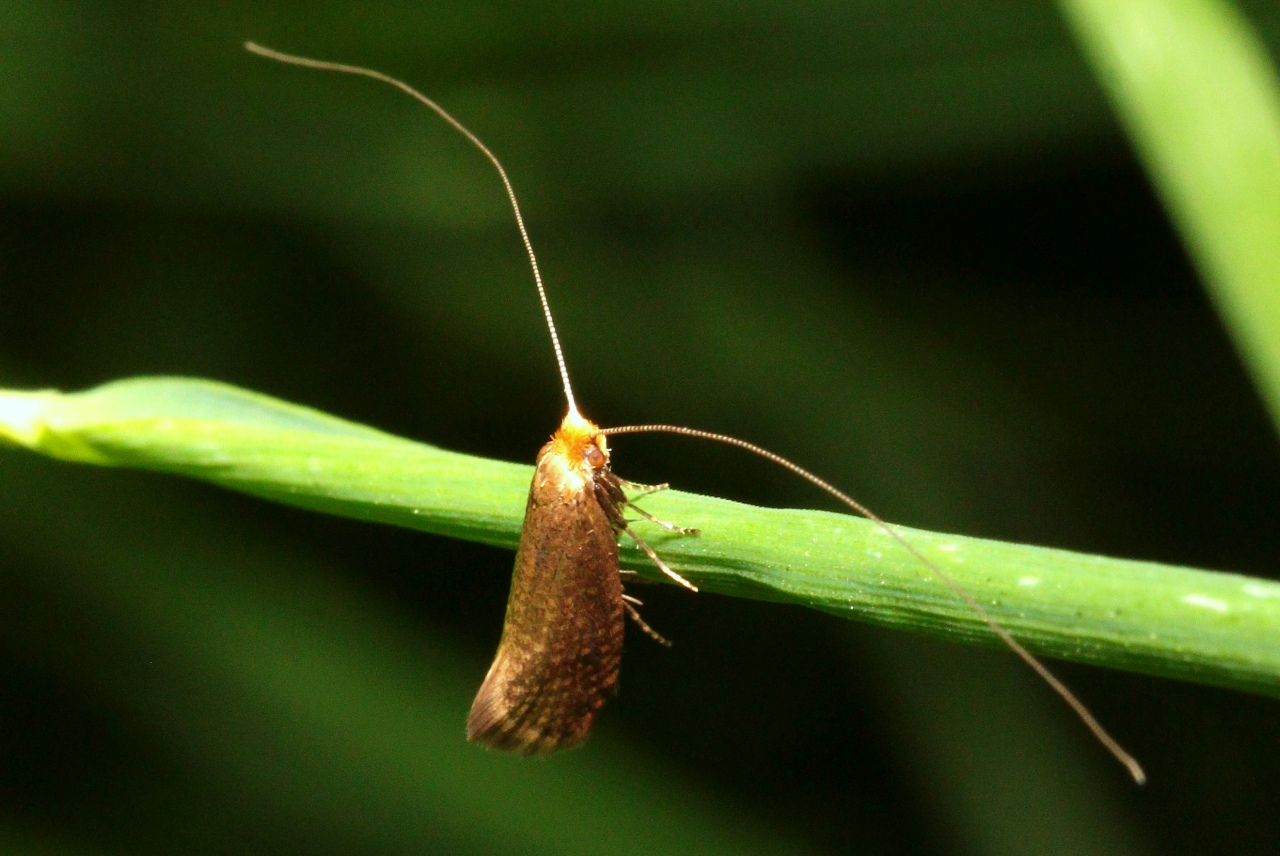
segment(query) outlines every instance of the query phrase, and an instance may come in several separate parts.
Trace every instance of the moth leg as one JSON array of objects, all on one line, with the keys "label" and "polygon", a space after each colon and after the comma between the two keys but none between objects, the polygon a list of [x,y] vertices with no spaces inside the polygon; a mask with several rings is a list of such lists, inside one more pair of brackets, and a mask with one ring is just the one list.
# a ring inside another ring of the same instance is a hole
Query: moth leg
[{"label": "moth leg", "polygon": [[624,524],[622,528],[658,567],[664,573],[678,583],[692,591],[698,591],[697,587],[688,581],[669,567],[646,542],[636,535],[629,525]]},{"label": "moth leg", "polygon": [[677,534],[697,537],[701,534],[700,530],[693,528],[689,528],[679,527],[654,517],[628,500],[626,504],[632,510],[646,520],[655,524],[672,533]]},{"label": "moth leg", "polygon": [[654,630],[642,619],[637,610],[629,601],[636,600],[623,594],[623,604],[630,616],[644,632],[660,644],[666,647],[671,647],[672,643]]},{"label": "moth leg", "polygon": [[636,505],[634,499],[627,496],[624,488],[641,489],[636,498],[666,489],[669,485],[663,484],[650,486],[629,482],[611,473],[606,473],[604,478],[596,482],[596,489],[607,512],[616,528],[623,529],[631,522],[626,519],[622,511],[623,508],[631,508],[644,519],[657,525],[674,534],[697,536],[701,534],[699,530],[675,526],[655,517]]},{"label": "moth leg", "polygon": [[665,483],[654,485],[647,485],[628,481],[619,477],[615,476],[619,485],[623,488],[637,492],[636,499],[669,489],[669,484]]}]

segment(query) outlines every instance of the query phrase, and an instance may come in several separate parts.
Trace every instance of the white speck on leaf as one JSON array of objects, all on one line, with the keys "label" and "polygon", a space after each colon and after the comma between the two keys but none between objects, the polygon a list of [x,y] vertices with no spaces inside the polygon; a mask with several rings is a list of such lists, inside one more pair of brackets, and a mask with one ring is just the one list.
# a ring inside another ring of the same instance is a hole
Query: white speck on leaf
[{"label": "white speck on leaf", "polygon": [[1182,601],[1190,605],[1197,606],[1212,610],[1221,613],[1227,612],[1229,608],[1226,602],[1201,594],[1188,594],[1182,598]]},{"label": "white speck on leaf", "polygon": [[1275,598],[1280,597],[1280,586],[1270,585],[1266,585],[1258,583],[1246,583],[1241,587],[1244,593],[1254,597],[1265,598]]}]

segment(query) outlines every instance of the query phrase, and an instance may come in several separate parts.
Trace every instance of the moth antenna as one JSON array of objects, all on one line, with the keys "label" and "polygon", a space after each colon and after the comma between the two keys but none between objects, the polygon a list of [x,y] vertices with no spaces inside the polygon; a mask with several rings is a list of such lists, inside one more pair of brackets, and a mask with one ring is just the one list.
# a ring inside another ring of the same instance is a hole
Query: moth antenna
[{"label": "moth antenna", "polygon": [[259,56],[285,64],[316,70],[335,72],[367,77],[397,88],[430,109],[473,144],[495,167],[506,191],[531,268],[552,343],[570,413],[577,413],[567,367],[536,258],[511,181],[499,160],[480,139],[436,102],[402,81],[372,69],[347,64],[314,59],[280,52],[249,41],[244,46],[246,50]]},{"label": "moth antenna", "polygon": [[[1145,783],[1146,775],[1139,763],[1105,730],[1088,709],[1072,692],[1002,626],[957,582],[926,557],[889,524],[869,509],[829,483],[776,453],[734,437],[672,425],[639,425],[604,429],[604,435],[639,433],[671,433],[723,443],[743,449],[773,462],[811,483],[879,526],[926,567],[985,622],[992,631],[1063,699],[1096,738],[1128,771],[1137,784]],[[478,137],[436,102],[401,80],[369,68],[282,53],[249,41],[244,46],[250,53],[285,64],[311,69],[367,77],[398,89],[430,109],[476,147],[496,169],[508,197],[531,268],[550,336],[570,414],[578,413],[565,360],[536,257],[513,186],[501,162]],[[696,587],[665,566],[652,550],[627,527],[627,531],[664,572],[694,591]],[[660,641],[670,645],[643,622],[634,608],[624,601],[624,605],[641,627]]]},{"label": "moth antenna", "polygon": [[1040,677],[1075,713],[1092,734],[1125,768],[1138,786],[1146,783],[1146,775],[1139,762],[1120,745],[1103,727],[1084,704],[1037,658],[1025,648],[961,585],[915,547],[890,524],[871,510],[831,484],[789,460],[764,448],[735,437],[673,425],[637,425],[602,429],[602,433],[608,436],[639,433],[672,433],[727,444],[751,452],[784,468],[819,488],[877,525],[924,565],[962,601],[980,617],[992,631]]}]

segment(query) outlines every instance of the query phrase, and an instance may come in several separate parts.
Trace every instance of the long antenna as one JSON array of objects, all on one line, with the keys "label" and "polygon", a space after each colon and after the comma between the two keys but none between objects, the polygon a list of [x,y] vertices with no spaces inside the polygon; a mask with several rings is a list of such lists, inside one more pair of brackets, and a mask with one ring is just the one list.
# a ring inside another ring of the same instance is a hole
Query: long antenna
[{"label": "long antenna", "polygon": [[723,443],[749,451],[788,470],[819,488],[876,524],[926,567],[986,623],[989,628],[1063,699],[1100,743],[1125,767],[1135,782],[1140,785],[1145,783],[1146,775],[1139,763],[1102,726],[1083,703],[1045,665],[1018,642],[1004,627],[994,620],[984,607],[954,579],[923,554],[886,521],[865,506],[824,480],[782,456],[749,442],[730,436],[673,425],[636,425],[602,429],[602,433],[609,436],[638,433],[671,433]]},{"label": "long antenna", "polygon": [[[674,425],[637,425],[606,429],[601,432],[606,435],[637,433],[671,433],[714,441],[744,449],[781,466],[816,486],[879,526],[925,566],[984,621],[992,631],[1063,699],[1096,738],[1128,771],[1137,784],[1145,783],[1146,775],[1137,761],[1105,730],[1088,709],[1072,692],[1002,626],[957,582],[926,557],[889,524],[869,509],[829,483],[776,453],[735,437]],[[499,160],[482,141],[436,102],[402,81],[372,69],[283,53],[248,41],[244,46],[249,52],[274,61],[305,68],[367,77],[397,88],[430,109],[473,144],[495,167],[506,191],[531,268],[550,335],[570,414],[578,412],[561,346],[536,258],[511,181]]]},{"label": "long antenna", "polygon": [[552,342],[570,414],[576,414],[577,410],[565,361],[536,258],[512,184],[499,160],[481,140],[437,103],[402,81],[372,69],[341,63],[319,60],[283,53],[249,41],[243,46],[250,52],[262,57],[283,63],[316,70],[336,72],[367,77],[395,87],[429,108],[478,148],[497,170],[508,196],[525,250],[529,259],[538,293]]}]

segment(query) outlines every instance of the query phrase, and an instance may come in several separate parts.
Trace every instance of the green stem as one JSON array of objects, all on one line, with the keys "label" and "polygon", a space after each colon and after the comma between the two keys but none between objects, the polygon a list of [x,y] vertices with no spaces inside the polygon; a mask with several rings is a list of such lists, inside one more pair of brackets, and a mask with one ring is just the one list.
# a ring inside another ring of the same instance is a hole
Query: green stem
[{"label": "green stem", "polygon": [[[0,392],[0,438],[66,460],[149,469],[189,476],[289,504],[513,548],[517,542],[532,468],[448,452],[210,380],[143,378],[111,383],[85,392]],[[899,532],[964,587],[1032,651],[1053,657],[1280,695],[1280,584],[1243,576],[900,528]],[[980,618],[879,527],[863,519],[827,512],[753,507],[720,499],[671,491],[645,499],[646,508],[660,517],[703,530],[700,538],[668,536],[654,526],[643,531],[672,567],[707,591],[807,606],[846,617],[963,641],[995,642]],[[634,546],[624,545],[621,562],[654,582],[663,578]]]}]

